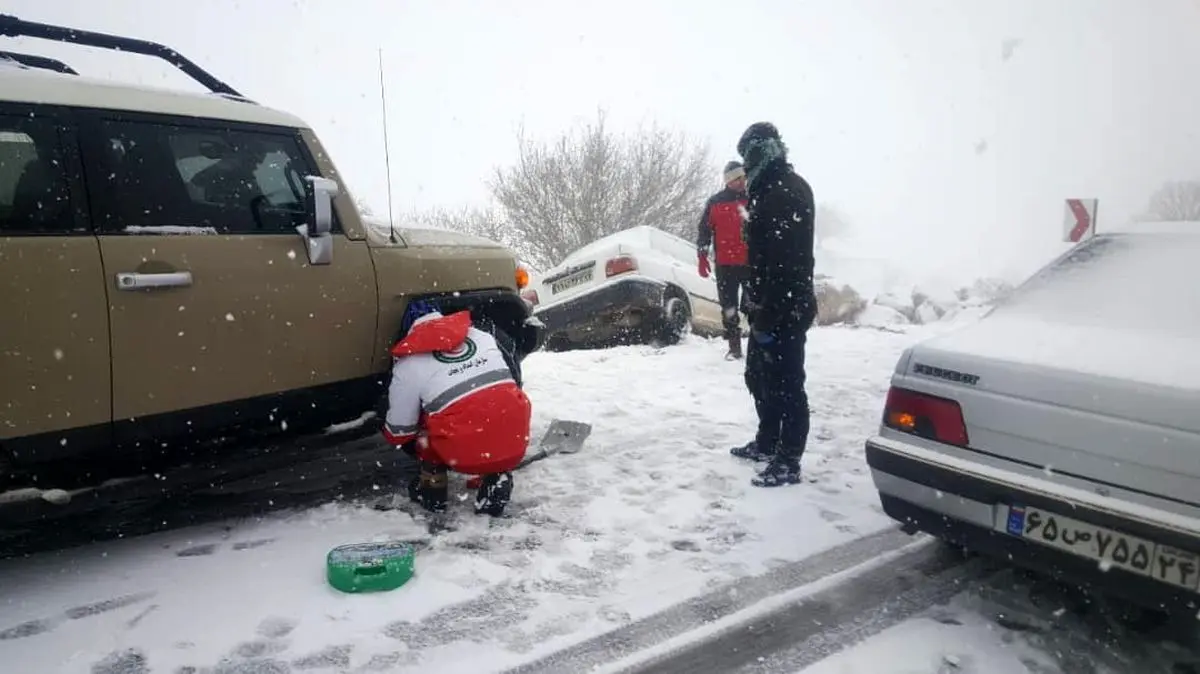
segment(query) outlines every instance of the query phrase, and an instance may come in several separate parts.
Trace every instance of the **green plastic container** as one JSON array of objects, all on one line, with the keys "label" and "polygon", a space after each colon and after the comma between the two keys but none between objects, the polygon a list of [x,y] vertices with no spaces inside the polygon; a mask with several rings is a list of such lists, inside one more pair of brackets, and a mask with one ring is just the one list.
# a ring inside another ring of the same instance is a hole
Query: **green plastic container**
[{"label": "green plastic container", "polygon": [[338,590],[348,593],[372,592],[393,590],[405,584],[414,574],[415,547],[405,542],[383,542],[344,545],[333,549],[327,554],[327,577],[329,584]]}]

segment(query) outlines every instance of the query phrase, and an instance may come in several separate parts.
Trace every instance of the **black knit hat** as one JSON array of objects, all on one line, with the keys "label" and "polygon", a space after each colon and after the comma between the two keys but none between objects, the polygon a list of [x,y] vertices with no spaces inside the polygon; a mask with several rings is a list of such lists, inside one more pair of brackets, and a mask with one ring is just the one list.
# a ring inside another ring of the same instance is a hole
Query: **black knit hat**
[{"label": "black knit hat", "polygon": [[738,141],[737,146],[737,153],[745,159],[747,147],[752,140],[772,138],[770,139],[781,140],[781,137],[777,128],[771,122],[758,122],[749,126]]}]

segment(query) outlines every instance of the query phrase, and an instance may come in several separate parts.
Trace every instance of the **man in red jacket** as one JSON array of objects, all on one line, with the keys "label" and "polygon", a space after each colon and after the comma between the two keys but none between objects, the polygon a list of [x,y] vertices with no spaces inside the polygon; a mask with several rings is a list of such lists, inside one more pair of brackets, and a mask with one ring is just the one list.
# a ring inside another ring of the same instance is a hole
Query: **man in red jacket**
[{"label": "man in red jacket", "polygon": [[469,312],[461,311],[444,317],[432,303],[417,301],[409,303],[402,320],[401,338],[391,350],[394,361],[383,434],[390,443],[402,447],[420,461],[420,475],[409,484],[409,497],[432,512],[444,511],[448,498],[448,470],[483,477],[474,503],[476,514],[501,515],[512,494],[512,472],[526,455],[530,434],[531,405],[514,374],[513,367],[492,335],[473,326]]},{"label": "man in red jacket", "polygon": [[[742,164],[732,160],[724,168],[724,180],[726,187],[709,198],[702,213],[698,227],[698,271],[701,276],[707,278],[712,270],[709,261],[709,246],[714,247],[718,298],[722,309],[724,334],[729,346],[726,359],[741,359],[742,353],[739,305],[745,310],[749,277],[747,249],[743,233],[743,216],[747,202],[745,176]],[[741,302],[739,303],[739,288],[741,292]]]}]

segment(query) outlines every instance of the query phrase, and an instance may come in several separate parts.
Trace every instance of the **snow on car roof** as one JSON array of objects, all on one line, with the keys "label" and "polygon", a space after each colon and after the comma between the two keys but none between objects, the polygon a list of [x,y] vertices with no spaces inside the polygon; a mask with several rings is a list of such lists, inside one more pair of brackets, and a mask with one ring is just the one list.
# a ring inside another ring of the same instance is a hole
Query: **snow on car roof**
[{"label": "snow on car roof", "polygon": [[308,128],[307,124],[295,116],[257,104],[209,93],[198,93],[132,84],[41,70],[3,66],[0,70],[0,100],[8,102],[146,112],[300,128]]},{"label": "snow on car roof", "polygon": [[1076,247],[1034,275],[983,321],[966,329],[931,340],[930,345],[980,356],[1187,389],[1200,389],[1200,360],[1196,337],[1200,332],[1200,228],[1144,234],[1104,234]]},{"label": "snow on car roof", "polygon": [[646,248],[651,246],[651,239],[652,233],[662,231],[650,226],[642,225],[620,231],[602,238],[575,250],[564,258],[558,265],[565,264],[593,256],[599,250],[610,247],[624,245],[639,248]]}]

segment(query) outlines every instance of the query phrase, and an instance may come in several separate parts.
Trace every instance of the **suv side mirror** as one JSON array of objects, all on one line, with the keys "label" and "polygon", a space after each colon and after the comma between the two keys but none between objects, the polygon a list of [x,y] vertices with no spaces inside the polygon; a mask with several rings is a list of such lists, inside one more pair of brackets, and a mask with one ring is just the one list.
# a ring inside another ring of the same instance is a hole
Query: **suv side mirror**
[{"label": "suv side mirror", "polygon": [[310,175],[306,177],[306,211],[309,215],[309,221],[296,229],[305,241],[309,262],[314,265],[331,264],[333,252],[333,238],[331,234],[333,215],[332,199],[340,190],[337,182],[323,177]]}]

